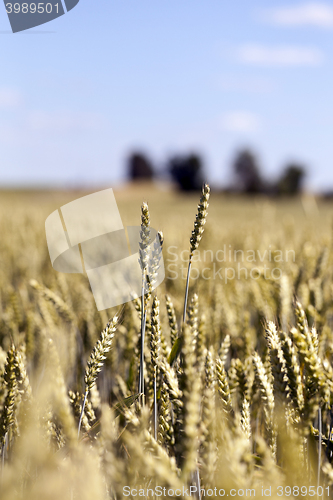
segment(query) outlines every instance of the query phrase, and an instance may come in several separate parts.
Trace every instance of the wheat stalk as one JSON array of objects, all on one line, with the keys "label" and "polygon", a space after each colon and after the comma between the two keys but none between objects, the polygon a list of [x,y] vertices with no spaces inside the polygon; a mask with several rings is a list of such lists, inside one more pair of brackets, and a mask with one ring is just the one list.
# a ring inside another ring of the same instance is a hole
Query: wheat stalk
[{"label": "wheat stalk", "polygon": [[153,411],[154,433],[154,437],[157,441],[158,424],[157,397],[157,377],[158,361],[160,356],[161,338],[161,331],[159,315],[159,299],[155,296],[153,300],[151,318],[150,350],[151,352],[151,360],[153,372],[153,391],[154,395],[153,400]]}]

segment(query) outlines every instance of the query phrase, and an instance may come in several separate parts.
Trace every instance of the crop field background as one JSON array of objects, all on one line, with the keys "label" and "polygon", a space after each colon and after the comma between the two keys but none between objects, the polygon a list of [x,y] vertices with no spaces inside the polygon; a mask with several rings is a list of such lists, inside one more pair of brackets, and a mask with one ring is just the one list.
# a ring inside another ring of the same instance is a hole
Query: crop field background
[{"label": "crop field background", "polygon": [[140,361],[141,303],[139,299],[115,309],[98,312],[86,275],[58,273],[52,268],[45,238],[45,219],[54,209],[87,193],[40,191],[2,191],[0,202],[0,500],[81,499],[157,498],[161,489],[165,498],[197,498],[231,496],[327,498],[333,487],[333,415],[330,410],[333,400],[333,204],[307,196],[292,198],[240,197],[211,192],[204,234],[193,259],[185,324],[182,320],[191,235],[200,195],[161,191],[152,185],[114,191],[124,225],[140,225],[142,201],[148,202],[151,226],[164,234],[163,254],[166,276],[164,281],[146,300],[147,316],[144,355],[145,398],[138,394]]}]

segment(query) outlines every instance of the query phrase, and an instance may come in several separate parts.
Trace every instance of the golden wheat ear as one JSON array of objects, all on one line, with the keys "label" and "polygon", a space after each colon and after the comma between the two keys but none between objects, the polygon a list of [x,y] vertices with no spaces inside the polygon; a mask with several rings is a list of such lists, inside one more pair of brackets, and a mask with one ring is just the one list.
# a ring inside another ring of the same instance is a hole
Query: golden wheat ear
[{"label": "golden wheat ear", "polygon": [[100,338],[95,345],[87,363],[84,380],[85,382],[85,391],[80,418],[79,420],[78,433],[80,433],[81,424],[88,395],[91,390],[95,385],[97,377],[103,366],[106,358],[106,354],[110,351],[113,339],[118,323],[118,316],[116,315],[107,325],[105,329],[101,333]]}]

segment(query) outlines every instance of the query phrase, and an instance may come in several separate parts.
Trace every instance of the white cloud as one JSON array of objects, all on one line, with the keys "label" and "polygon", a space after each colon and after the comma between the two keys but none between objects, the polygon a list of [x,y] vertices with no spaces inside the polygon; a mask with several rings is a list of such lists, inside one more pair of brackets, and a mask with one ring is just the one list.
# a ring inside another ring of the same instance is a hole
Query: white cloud
[{"label": "white cloud", "polygon": [[257,115],[253,113],[244,111],[233,111],[223,115],[220,122],[223,129],[232,132],[249,133],[256,132],[260,127],[260,121]]},{"label": "white cloud", "polygon": [[238,59],[242,62],[248,64],[271,66],[319,66],[324,60],[324,56],[322,52],[316,48],[284,45],[276,46],[268,46],[256,44],[248,44],[239,48],[238,53]]},{"label": "white cloud", "polygon": [[0,108],[4,108],[9,107],[9,108],[16,107],[22,102],[22,97],[20,92],[14,89],[8,88],[0,88]]},{"label": "white cloud", "polygon": [[276,87],[275,82],[271,78],[265,77],[247,75],[241,74],[243,75],[222,75],[218,80],[217,84],[219,88],[225,91],[250,92],[248,93],[265,93],[272,92]]},{"label": "white cloud", "polygon": [[333,27],[333,6],[329,4],[317,2],[308,2],[310,3],[305,3],[294,6],[290,6],[274,9],[264,14],[264,19],[265,19],[279,25],[292,26],[301,26],[306,25],[322,27]]}]

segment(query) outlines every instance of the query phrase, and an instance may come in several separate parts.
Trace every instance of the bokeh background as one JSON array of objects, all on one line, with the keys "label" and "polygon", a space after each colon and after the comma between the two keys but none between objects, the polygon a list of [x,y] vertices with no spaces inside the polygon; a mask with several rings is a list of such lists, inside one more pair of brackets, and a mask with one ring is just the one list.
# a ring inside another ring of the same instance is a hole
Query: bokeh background
[{"label": "bokeh background", "polygon": [[[235,1],[170,0],[157,2],[153,0],[101,0],[97,2],[81,0],[75,9],[53,22],[35,29],[13,35],[3,6],[0,10],[1,77],[0,84],[0,140],[1,156],[0,187],[96,188],[103,186],[118,186],[128,180],[130,155],[140,155],[148,162],[160,184],[166,186],[170,179],[170,167],[195,159],[199,162],[203,177],[217,189],[246,189],[249,169],[243,165],[250,160],[250,173],[260,176],[260,188],[275,194],[287,167],[300,170],[307,191],[328,193],[333,185],[333,112],[332,78],[333,2]],[[243,167],[234,167],[241,158]]]}]

